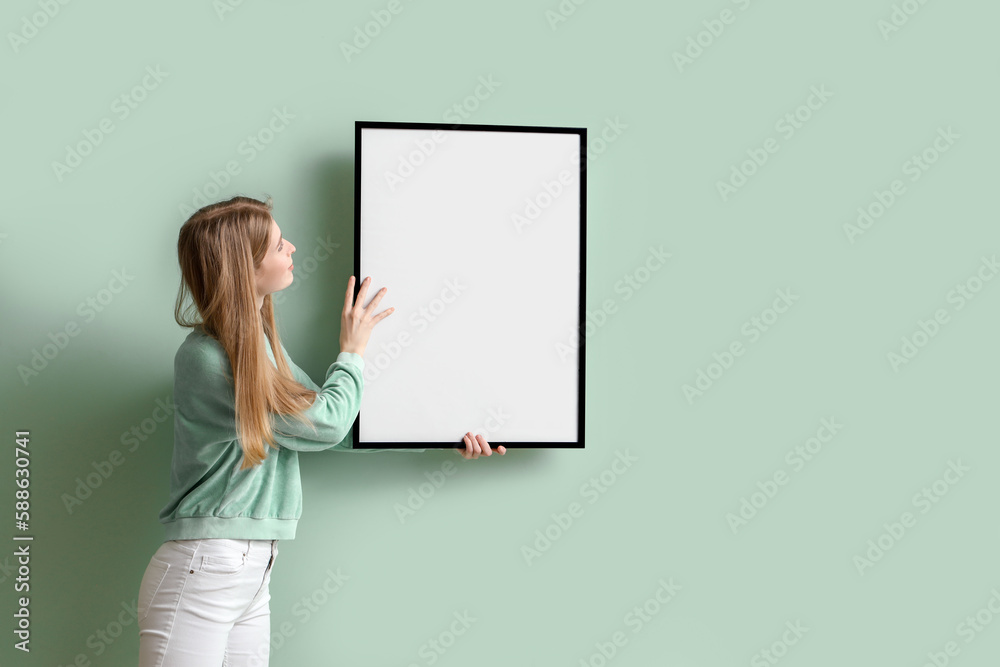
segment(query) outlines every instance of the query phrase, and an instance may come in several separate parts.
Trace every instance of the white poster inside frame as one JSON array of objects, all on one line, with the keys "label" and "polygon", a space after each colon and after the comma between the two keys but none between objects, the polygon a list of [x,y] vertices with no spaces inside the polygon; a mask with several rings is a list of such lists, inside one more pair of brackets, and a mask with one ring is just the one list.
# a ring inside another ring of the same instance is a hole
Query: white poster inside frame
[{"label": "white poster inside frame", "polygon": [[365,351],[364,392],[354,431],[355,449],[461,447],[465,432],[481,433],[494,447],[584,447],[584,331],[586,224],[585,128],[355,121],[355,292],[366,276],[372,279],[363,306],[383,287],[388,289],[375,310],[396,309],[374,327]]}]

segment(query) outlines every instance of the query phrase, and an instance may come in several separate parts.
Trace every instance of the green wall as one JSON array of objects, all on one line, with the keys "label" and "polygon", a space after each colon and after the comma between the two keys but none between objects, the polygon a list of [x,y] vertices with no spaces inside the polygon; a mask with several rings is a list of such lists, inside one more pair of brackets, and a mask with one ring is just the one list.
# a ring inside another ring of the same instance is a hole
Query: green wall
[{"label": "green wall", "polygon": [[[154,421],[171,398],[173,355],[186,333],[174,323],[177,230],[206,188],[210,199],[273,195],[276,219],[297,246],[295,282],[277,306],[284,342],[297,363],[318,379],[337,353],[343,288],[353,269],[354,120],[445,121],[493,124],[588,127],[588,223],[587,447],[584,451],[512,450],[505,456],[466,462],[452,452],[302,455],[305,511],[295,541],[282,542],[272,582],[273,665],[768,665],[922,665],[935,659],[972,667],[1000,654],[997,408],[998,232],[995,202],[998,144],[996,2],[891,1],[537,2],[199,3],[13,1],[1,13],[4,212],[0,220],[3,473],[0,477],[9,546],[0,553],[0,588],[8,631],[14,614],[14,431],[30,431],[31,654],[15,651],[9,630],[0,650],[3,665],[135,664],[139,636],[129,614],[145,567],[163,537],[156,515],[167,499],[173,423]],[[67,507],[65,498],[117,450],[118,463],[84,501]],[[414,514],[401,521],[396,508],[438,472],[453,471]],[[390,20],[363,48],[344,49],[374,16]],[[267,128],[278,111],[272,142],[253,149],[247,139]],[[52,341],[46,366],[33,375],[20,372]],[[461,636],[449,637],[453,620],[466,612],[475,620]],[[323,586],[337,572],[348,578],[328,597]]]}]

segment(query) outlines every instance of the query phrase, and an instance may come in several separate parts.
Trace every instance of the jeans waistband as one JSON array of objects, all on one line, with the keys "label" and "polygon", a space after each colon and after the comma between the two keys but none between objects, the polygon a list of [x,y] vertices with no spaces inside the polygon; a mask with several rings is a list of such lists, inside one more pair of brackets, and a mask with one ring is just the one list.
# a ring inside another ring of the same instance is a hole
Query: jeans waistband
[{"label": "jeans waistband", "polygon": [[192,552],[196,551],[199,544],[203,543],[230,548],[250,556],[257,553],[268,553],[273,555],[278,541],[277,539],[266,540],[258,539],[212,538],[199,538],[201,539],[183,540],[174,540],[177,544],[181,545]]}]

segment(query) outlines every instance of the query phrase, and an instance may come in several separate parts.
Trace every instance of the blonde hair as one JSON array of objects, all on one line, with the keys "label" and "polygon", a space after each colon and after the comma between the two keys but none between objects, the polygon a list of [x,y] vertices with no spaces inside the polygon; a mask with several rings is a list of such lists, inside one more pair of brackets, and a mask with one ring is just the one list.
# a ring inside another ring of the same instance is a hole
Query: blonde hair
[{"label": "blonde hair", "polygon": [[[219,342],[227,354],[232,366],[237,436],[243,451],[240,470],[245,470],[262,462],[266,457],[265,443],[276,449],[272,414],[290,415],[304,423],[311,423],[302,413],[315,401],[316,393],[295,380],[283,354],[275,319],[271,294],[265,295],[260,311],[256,307],[255,270],[260,266],[270,244],[272,198],[261,201],[241,195],[228,200],[208,205],[195,212],[181,227],[178,239],[178,257],[181,273],[181,283],[175,307],[175,319],[181,327],[199,327]],[[190,294],[199,319],[182,306],[186,292]],[[265,334],[274,353],[275,366],[268,358],[264,344]]]}]

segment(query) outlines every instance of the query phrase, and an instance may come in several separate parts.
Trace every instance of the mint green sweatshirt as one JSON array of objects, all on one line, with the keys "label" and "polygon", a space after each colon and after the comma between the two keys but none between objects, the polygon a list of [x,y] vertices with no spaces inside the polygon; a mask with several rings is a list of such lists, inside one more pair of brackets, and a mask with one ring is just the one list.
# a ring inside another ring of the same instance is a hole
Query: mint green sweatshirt
[{"label": "mint green sweatshirt", "polygon": [[[316,400],[305,413],[316,430],[287,416],[274,416],[276,450],[268,446],[265,461],[247,470],[238,470],[242,453],[235,425],[235,398],[230,361],[222,345],[214,338],[196,326],[181,344],[174,358],[174,381],[175,427],[169,500],[158,516],[165,529],[165,540],[212,538],[255,539],[294,539],[297,523],[303,510],[298,453],[329,450],[365,453],[388,451],[421,452],[425,449],[352,449],[351,432],[362,399],[364,359],[356,353],[342,352],[328,369],[323,387],[318,386],[294,363],[282,345],[282,352],[297,381],[318,393]],[[274,363],[274,354],[265,336],[268,357]]]}]

